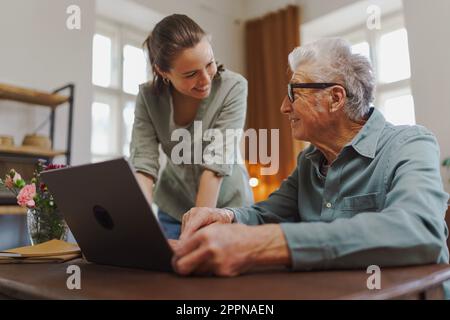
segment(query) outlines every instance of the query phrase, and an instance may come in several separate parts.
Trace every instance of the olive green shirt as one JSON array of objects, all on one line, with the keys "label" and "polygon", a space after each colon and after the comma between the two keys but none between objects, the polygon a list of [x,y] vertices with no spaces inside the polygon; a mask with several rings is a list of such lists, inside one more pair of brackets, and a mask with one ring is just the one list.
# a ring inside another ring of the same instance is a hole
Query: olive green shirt
[{"label": "olive green shirt", "polygon": [[[173,120],[173,107],[169,87],[159,96],[152,93],[151,83],[141,85],[136,104],[135,113],[135,118],[130,149],[130,161],[136,170],[151,175],[156,183],[154,194],[154,201],[162,210],[180,221],[183,213],[194,207],[201,174],[207,168],[223,178],[216,207],[237,206],[244,206],[252,204],[253,196],[248,181],[248,175],[244,165],[234,161],[218,161],[211,163],[194,161],[196,146],[200,146],[202,154],[206,147],[215,140],[205,141],[200,135],[195,135],[194,128],[201,124],[203,134],[208,129],[217,129],[226,136],[225,129],[240,129],[244,128],[247,104],[247,80],[239,74],[226,70],[212,81],[210,96],[202,101],[193,123],[183,128],[177,127]],[[191,150],[191,161],[178,164],[171,157],[173,149],[179,150],[180,143],[188,143]],[[190,132],[190,141],[179,137],[172,142],[172,135],[175,130]],[[167,156],[167,164],[160,174],[159,147]],[[236,159],[240,157],[239,148],[234,148],[231,157]],[[199,136],[202,141],[198,142]]]},{"label": "olive green shirt", "polygon": [[238,222],[253,225],[267,223],[279,223],[284,233],[291,254],[293,270],[345,268],[366,268],[371,265],[386,266],[399,266],[434,263],[449,263],[449,254],[446,242],[448,232],[444,218],[447,207],[448,194],[444,192],[440,174],[439,147],[435,138],[428,130],[420,126],[395,126],[387,122],[378,110],[372,108],[372,114],[360,132],[345,146],[324,176],[320,169],[325,156],[312,145],[299,154],[297,168],[267,200],[246,208],[232,208]]}]

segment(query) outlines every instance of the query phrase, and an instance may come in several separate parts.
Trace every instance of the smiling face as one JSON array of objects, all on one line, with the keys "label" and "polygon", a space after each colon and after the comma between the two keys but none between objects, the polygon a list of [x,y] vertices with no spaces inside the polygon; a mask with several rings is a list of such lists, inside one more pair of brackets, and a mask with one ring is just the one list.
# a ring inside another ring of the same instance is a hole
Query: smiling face
[{"label": "smiling face", "polygon": [[[313,89],[294,89],[294,102],[291,103],[287,96],[285,98],[280,109],[282,113],[289,117],[293,138],[297,140],[313,141],[324,132],[327,132],[332,124],[333,120],[329,111],[330,103],[330,95],[317,93],[324,90]],[[306,83],[315,82],[308,78],[305,72],[297,71],[294,74],[291,80],[292,83]]]},{"label": "smiling face", "polygon": [[175,59],[172,63],[170,72],[162,72],[163,77],[169,79],[175,89],[182,94],[197,99],[203,99],[208,97],[211,91],[211,83],[217,71],[217,67],[215,62],[212,48],[207,38],[205,36],[196,46],[183,50]]}]

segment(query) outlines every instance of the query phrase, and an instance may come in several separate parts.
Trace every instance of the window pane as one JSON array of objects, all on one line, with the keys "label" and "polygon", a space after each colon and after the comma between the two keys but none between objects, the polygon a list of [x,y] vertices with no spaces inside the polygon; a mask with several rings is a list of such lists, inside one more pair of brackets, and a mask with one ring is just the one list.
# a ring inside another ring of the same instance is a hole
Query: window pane
[{"label": "window pane", "polygon": [[393,98],[386,100],[384,106],[381,110],[387,121],[388,121],[396,125],[415,125],[415,118],[414,103],[412,95],[404,95],[402,96]]},{"label": "window pane", "polygon": [[383,35],[380,40],[380,59],[379,63],[380,67],[380,78],[383,83],[389,83],[409,78],[411,77],[409,52],[408,45],[407,32],[405,28]]},{"label": "window pane", "polygon": [[106,154],[110,153],[110,146],[112,143],[111,139],[111,135],[112,129],[110,124],[112,123],[111,118],[111,109],[110,105],[102,103],[94,102],[92,105],[92,125],[91,148],[91,152],[94,154]]},{"label": "window pane", "polygon": [[112,57],[111,46],[111,39],[99,34],[95,34],[93,41],[93,76],[92,80],[95,85],[106,87],[110,86],[111,82],[111,61]]},{"label": "window pane", "polygon": [[133,123],[134,123],[134,119],[135,103],[133,102],[128,102],[125,107],[123,111],[123,119],[125,131],[125,136],[123,148],[122,153],[127,157],[131,156],[129,151],[131,139]]},{"label": "window pane", "polygon": [[128,93],[137,95],[139,89],[138,85],[147,81],[146,70],[146,62],[143,50],[134,46],[126,45],[123,50],[124,59],[123,68],[123,90]]},{"label": "window pane", "polygon": [[352,53],[357,54],[363,55],[364,56],[370,61],[371,61],[370,52],[370,47],[368,43],[366,42],[360,42],[362,43],[358,43],[352,46]]}]

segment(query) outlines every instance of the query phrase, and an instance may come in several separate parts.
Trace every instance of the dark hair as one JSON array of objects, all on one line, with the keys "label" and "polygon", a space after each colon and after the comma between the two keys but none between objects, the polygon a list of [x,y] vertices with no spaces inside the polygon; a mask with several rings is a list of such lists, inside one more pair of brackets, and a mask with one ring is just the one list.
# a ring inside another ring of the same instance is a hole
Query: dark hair
[{"label": "dark hair", "polygon": [[[154,77],[152,87],[154,94],[158,95],[162,93],[165,85],[161,76],[156,70],[155,65],[157,65],[161,71],[169,72],[173,61],[183,50],[196,46],[207,35],[203,29],[195,22],[186,15],[178,14],[174,14],[164,18],[156,25],[143,44],[148,53],[148,56]],[[218,71],[216,77],[223,70],[223,66],[218,66]]]}]

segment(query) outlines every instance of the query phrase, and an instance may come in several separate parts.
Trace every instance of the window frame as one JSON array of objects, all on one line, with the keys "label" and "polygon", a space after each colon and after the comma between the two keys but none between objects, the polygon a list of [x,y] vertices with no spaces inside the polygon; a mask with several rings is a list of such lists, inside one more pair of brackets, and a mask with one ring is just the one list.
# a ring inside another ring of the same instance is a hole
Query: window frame
[{"label": "window frame", "polygon": [[[128,102],[135,103],[137,95],[128,93],[123,90],[123,76],[124,58],[123,49],[125,45],[129,45],[141,48],[148,32],[117,22],[98,15],[96,22],[95,34],[105,35],[111,39],[111,83],[109,87],[105,87],[94,84],[91,79],[93,87],[93,102],[116,101],[113,106],[111,105],[113,125],[112,143],[114,144],[112,152],[106,155],[96,153],[91,150],[91,161],[95,162],[123,156],[123,147],[126,142],[126,128],[123,117],[123,112]],[[151,80],[151,73],[148,66],[146,67],[147,79]]]}]

